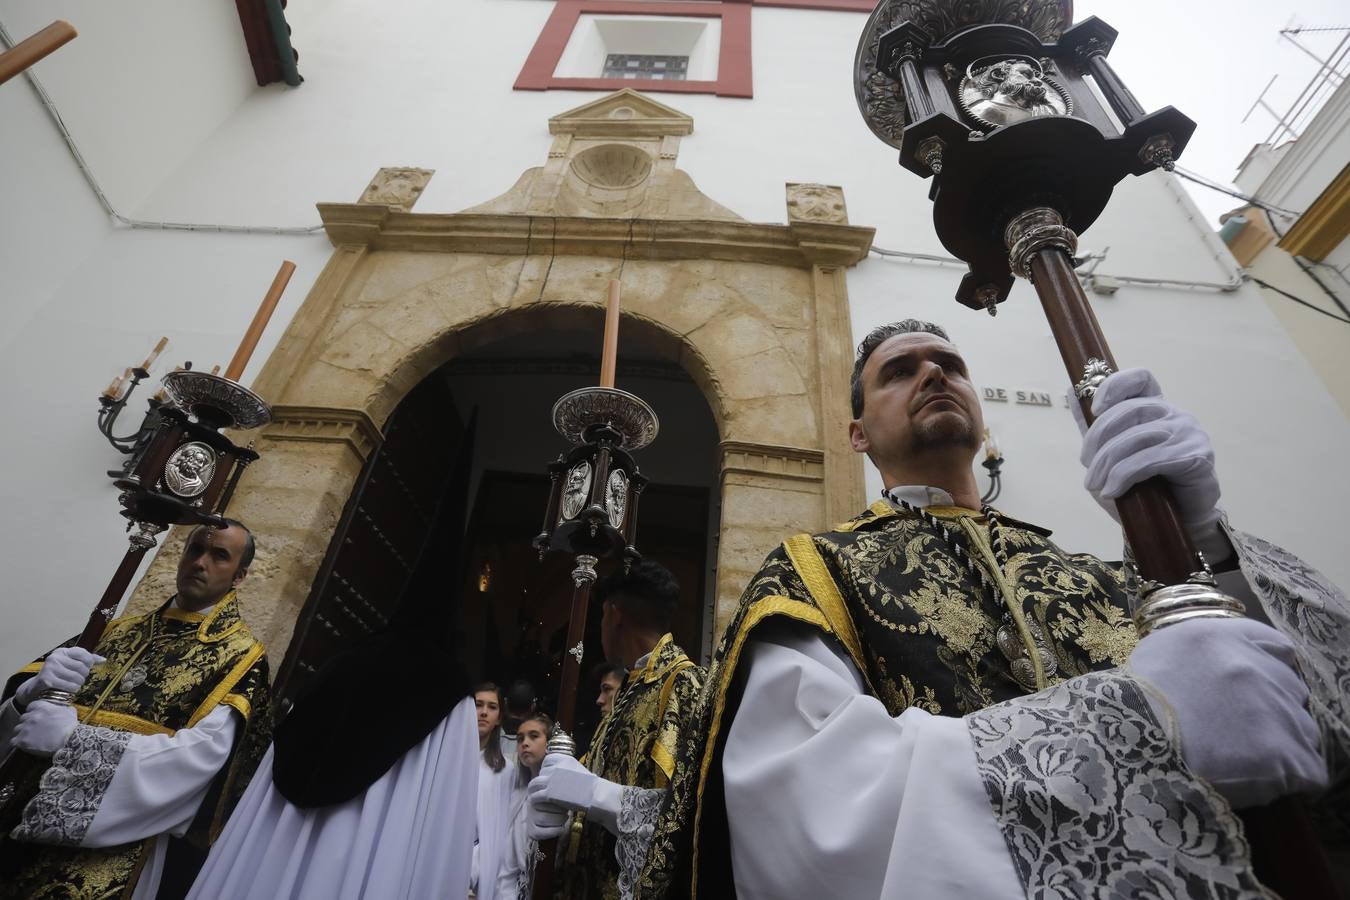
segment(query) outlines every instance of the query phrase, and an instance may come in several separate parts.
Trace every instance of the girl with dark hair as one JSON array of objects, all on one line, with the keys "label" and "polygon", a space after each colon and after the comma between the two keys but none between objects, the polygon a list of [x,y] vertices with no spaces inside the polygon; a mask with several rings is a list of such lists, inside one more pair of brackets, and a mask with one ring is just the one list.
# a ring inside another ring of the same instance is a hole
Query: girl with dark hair
[{"label": "girl with dark hair", "polygon": [[554,721],[546,713],[532,713],[522,720],[517,731],[518,746],[512,815],[507,838],[508,843],[503,854],[497,881],[496,900],[524,900],[529,897],[533,873],[533,859],[535,844],[528,836],[530,806],[526,801],[526,787],[531,779],[538,774],[542,766]]},{"label": "girl with dark hair", "polygon": [[515,790],[515,767],[508,767],[501,746],[502,690],[493,682],[483,682],[474,687],[473,694],[477,717],[477,729],[480,748],[477,803],[477,827],[471,871],[470,888],[477,900],[496,900],[496,878],[505,846]]}]

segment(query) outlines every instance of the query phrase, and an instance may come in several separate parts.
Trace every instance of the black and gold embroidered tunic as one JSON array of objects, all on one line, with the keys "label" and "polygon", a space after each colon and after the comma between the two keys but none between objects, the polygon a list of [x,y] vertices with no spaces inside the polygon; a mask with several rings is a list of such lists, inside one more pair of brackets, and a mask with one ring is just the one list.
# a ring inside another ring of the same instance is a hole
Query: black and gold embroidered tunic
[{"label": "black and gold embroidered tunic", "polygon": [[[605,779],[621,785],[652,789],[665,788],[674,773],[678,745],[694,714],[695,700],[704,687],[705,670],[694,663],[667,633],[649,654],[644,668],[630,672],[614,704],[613,712],[602,721],[585,762],[589,770]],[[620,893],[618,884],[621,874],[615,853],[616,838],[598,823],[588,822],[578,813],[569,834],[562,895],[573,900],[618,900]]]},{"label": "black and gold embroidered tunic", "polygon": [[963,716],[1078,675],[1122,665],[1138,640],[1130,618],[1123,567],[1087,555],[1066,553],[1049,540],[1049,531],[1000,515],[1001,553],[996,555],[985,515],[957,507],[928,507],[926,511],[960,538],[963,549],[996,590],[988,591],[942,535],[913,514],[881,501],[858,517],[822,535],[797,535],[772,552],[746,589],[713,660],[695,724],[686,731],[677,755],[679,764],[636,894],[640,897],[731,896],[733,886],[720,756],[737,706],[737,666],[748,639],[762,622],[784,618],[816,628],[845,651],[863,676],[867,689],[894,717],[913,705],[937,715]]},{"label": "black and gold embroidered tunic", "polygon": [[[206,614],[187,612],[167,604],[153,613],[112,621],[94,651],[107,661],[96,666],[73,700],[80,725],[54,757],[42,777],[42,790],[24,809],[23,821],[11,836],[0,837],[0,898],[36,897],[89,900],[130,896],[155,838],[104,848],[79,846],[132,735],[169,735],[195,726],[223,704],[241,718],[229,759],[214,778],[186,836],[204,848],[216,836],[266,750],[271,736],[270,689],[265,651],[241,619],[233,591]],[[41,659],[18,672],[5,687],[6,697],[41,668]]]}]

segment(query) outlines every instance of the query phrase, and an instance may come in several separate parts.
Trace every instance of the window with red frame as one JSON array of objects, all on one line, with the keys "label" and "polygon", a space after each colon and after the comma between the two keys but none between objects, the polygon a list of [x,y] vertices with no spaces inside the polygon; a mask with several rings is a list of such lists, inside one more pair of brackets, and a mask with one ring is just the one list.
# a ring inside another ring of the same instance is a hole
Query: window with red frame
[{"label": "window with red frame", "polygon": [[[750,2],[649,1],[645,0],[559,0],[514,84],[517,90],[615,90],[627,88],[651,92],[707,93],[732,97],[752,98]],[[664,74],[658,79],[656,62],[664,60],[667,67],[678,58],[683,78]],[[635,78],[608,65],[612,57],[622,57],[623,69],[636,69]]]}]

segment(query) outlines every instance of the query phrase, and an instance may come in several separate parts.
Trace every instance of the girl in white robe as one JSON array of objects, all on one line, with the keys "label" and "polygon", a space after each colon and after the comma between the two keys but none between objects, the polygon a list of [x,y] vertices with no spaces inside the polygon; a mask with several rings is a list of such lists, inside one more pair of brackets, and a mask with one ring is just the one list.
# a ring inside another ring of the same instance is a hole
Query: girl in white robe
[{"label": "girl in white robe", "polygon": [[511,815],[515,791],[515,765],[508,763],[501,749],[501,717],[502,699],[500,687],[486,681],[473,689],[480,749],[477,803],[477,826],[470,887],[473,896],[480,900],[495,900],[497,879]]}]

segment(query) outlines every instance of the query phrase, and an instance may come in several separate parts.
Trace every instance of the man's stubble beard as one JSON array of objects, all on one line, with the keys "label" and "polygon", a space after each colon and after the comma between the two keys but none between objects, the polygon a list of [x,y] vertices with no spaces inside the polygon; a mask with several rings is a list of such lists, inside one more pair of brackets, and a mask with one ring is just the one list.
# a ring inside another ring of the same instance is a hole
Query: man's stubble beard
[{"label": "man's stubble beard", "polygon": [[922,423],[915,428],[911,445],[911,452],[916,454],[938,449],[951,448],[978,449],[982,440],[972,421],[964,415],[943,415],[934,420]]}]

